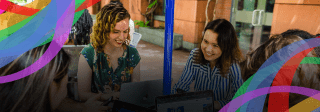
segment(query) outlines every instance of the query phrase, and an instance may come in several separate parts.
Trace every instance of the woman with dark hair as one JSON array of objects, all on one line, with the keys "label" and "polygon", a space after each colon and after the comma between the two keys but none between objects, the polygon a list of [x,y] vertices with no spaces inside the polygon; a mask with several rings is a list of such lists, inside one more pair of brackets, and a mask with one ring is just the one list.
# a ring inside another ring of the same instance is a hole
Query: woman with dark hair
[{"label": "woman with dark hair", "polygon": [[[62,48],[58,53],[49,63],[39,70],[24,78],[14,81],[2,84],[0,84],[0,100],[1,98],[0,107],[0,111],[3,112],[48,112],[55,111],[66,96],[67,94],[67,77],[68,67],[70,63],[70,58]],[[0,76],[4,76],[12,74],[20,71],[26,68],[38,60],[45,52],[48,48],[51,42],[41,46],[37,47],[23,54],[13,61],[0,69]],[[102,102],[94,101],[92,98],[91,100],[82,105],[83,106],[82,111],[92,111],[93,108],[101,110],[107,110],[111,107],[99,107]],[[101,98],[100,96],[96,96],[95,99]]]},{"label": "woman with dark hair", "polygon": [[[240,64],[242,69],[241,69],[244,81],[248,80],[251,76],[257,72],[257,71],[266,60],[276,52],[286,46],[298,41],[302,40],[304,39],[300,37],[295,35],[285,35],[285,37],[284,37],[280,35],[276,35],[271,37],[271,38],[256,49],[248,53],[245,60]],[[294,74],[291,86],[296,86],[309,88],[313,89],[320,90],[320,81],[319,77],[320,69],[318,64],[300,64],[296,70],[295,74]],[[289,95],[289,106],[290,108],[308,97],[303,95],[291,93]],[[263,112],[267,112],[268,110],[268,103],[269,95],[267,95],[264,106],[263,111]],[[315,57],[316,55],[313,49],[311,52],[306,55],[306,57]],[[281,76],[282,81],[283,80],[292,80],[285,76]],[[278,82],[273,81],[273,83],[277,83]]]},{"label": "woman with dark hair", "polygon": [[[295,35],[301,37],[303,39],[307,39],[316,38],[317,36],[318,35],[313,35],[307,32],[307,31],[296,29],[291,29],[286,31],[282,33],[281,32],[282,37],[286,37],[291,35]],[[320,57],[320,47],[317,47],[314,49],[316,54],[317,54],[316,56]],[[319,33],[318,36],[320,36]]]},{"label": "woman with dark hair", "polygon": [[141,59],[137,50],[137,49],[129,46],[130,38],[129,31],[130,33],[129,23],[130,15],[126,9],[120,4],[116,3],[117,4],[112,3],[105,5],[97,15],[96,18],[96,22],[93,27],[93,33],[91,37],[91,43],[81,51],[78,68],[78,84],[79,96],[82,101],[85,101],[93,95],[95,95],[98,93],[106,93],[101,97],[104,101],[113,96],[114,99],[118,99],[120,95],[120,87],[122,83],[132,82],[136,82],[140,81],[140,72],[139,63]]},{"label": "woman with dark hair", "polygon": [[91,29],[93,25],[92,17],[91,16],[87,9],[85,9],[83,13],[75,24],[73,25],[67,41],[65,44],[68,45],[86,45],[90,43],[90,35],[92,31]]},{"label": "woman with dark hair", "polygon": [[286,37],[290,35],[296,35],[304,39],[309,39],[314,38],[314,35],[311,34],[303,30],[295,29],[291,29],[286,31],[282,33],[281,32],[282,37]]},{"label": "woman with dark hair", "polygon": [[188,59],[187,63],[179,80],[174,86],[173,89],[172,94],[176,93],[176,89],[181,89],[185,91],[189,91],[190,87],[189,87],[192,82],[195,81],[194,91],[213,90],[214,93],[215,109],[219,109],[231,101],[234,95],[243,82],[241,77],[241,73],[240,68],[238,64],[242,59],[242,55],[239,46],[237,37],[234,29],[231,23],[224,19],[218,19],[208,23],[204,30],[204,34],[201,43],[198,48],[192,50]]}]

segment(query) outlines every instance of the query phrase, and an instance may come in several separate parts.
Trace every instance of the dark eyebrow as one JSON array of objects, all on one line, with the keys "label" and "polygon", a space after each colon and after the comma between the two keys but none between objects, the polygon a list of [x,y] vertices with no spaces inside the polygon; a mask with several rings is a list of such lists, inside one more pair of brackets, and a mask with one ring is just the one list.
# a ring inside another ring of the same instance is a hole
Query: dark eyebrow
[{"label": "dark eyebrow", "polygon": [[[213,45],[219,45],[216,43],[210,43]],[[202,39],[205,41],[209,43],[206,39]]]}]

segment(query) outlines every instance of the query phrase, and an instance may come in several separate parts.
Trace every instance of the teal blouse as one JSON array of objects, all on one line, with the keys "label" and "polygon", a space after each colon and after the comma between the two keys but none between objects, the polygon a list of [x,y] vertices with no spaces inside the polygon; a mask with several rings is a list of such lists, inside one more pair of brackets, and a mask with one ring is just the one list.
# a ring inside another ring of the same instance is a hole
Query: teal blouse
[{"label": "teal blouse", "polygon": [[140,56],[136,48],[131,47],[126,45],[124,48],[124,52],[122,56],[123,57],[118,58],[118,66],[114,72],[108,56],[108,55],[103,52],[95,50],[91,44],[90,44],[82,50],[81,53],[86,59],[88,63],[92,70],[92,76],[91,91],[95,93],[109,93],[113,91],[116,92],[120,91],[121,85],[123,83],[131,82],[131,76],[133,72],[133,70],[141,60]]}]

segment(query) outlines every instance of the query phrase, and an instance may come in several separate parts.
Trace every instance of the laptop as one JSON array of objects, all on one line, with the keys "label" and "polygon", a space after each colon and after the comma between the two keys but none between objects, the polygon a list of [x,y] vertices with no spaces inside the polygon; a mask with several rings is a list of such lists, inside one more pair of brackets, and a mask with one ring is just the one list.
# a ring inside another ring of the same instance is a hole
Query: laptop
[{"label": "laptop", "polygon": [[113,105],[112,112],[156,112],[158,111],[154,110],[147,108],[136,105],[129,103],[124,102],[117,100],[115,101],[114,101]]},{"label": "laptop", "polygon": [[156,80],[137,82],[124,83],[121,85],[120,94],[120,101],[125,102],[143,107],[155,109],[155,99],[158,95],[159,96],[163,95],[163,79],[158,79],[160,80]]},{"label": "laptop", "polygon": [[156,108],[157,112],[213,112],[215,111],[214,108],[213,91],[211,90],[206,90],[208,91],[191,92],[178,94],[162,96],[157,97],[155,102],[156,104]]},{"label": "laptop", "polygon": [[77,80],[78,65],[80,54],[79,54],[86,45],[76,45],[78,46],[72,45],[63,45],[62,50],[63,48],[66,52],[71,58],[71,64],[69,65],[68,76],[68,82],[67,86],[68,90],[68,97],[74,100],[79,101],[80,101],[78,93]]}]

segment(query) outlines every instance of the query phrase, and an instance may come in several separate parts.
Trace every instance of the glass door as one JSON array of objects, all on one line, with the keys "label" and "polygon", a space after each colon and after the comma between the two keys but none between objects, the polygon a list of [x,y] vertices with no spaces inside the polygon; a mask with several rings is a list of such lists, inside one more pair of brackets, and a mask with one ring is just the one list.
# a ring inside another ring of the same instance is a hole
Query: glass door
[{"label": "glass door", "polygon": [[264,42],[269,39],[271,29],[272,17],[275,0],[233,0],[233,5],[232,9],[231,22],[233,25],[236,31],[237,35],[239,39],[239,43],[240,47],[244,54],[246,54],[249,50],[254,49],[259,46],[262,42]]}]

